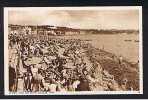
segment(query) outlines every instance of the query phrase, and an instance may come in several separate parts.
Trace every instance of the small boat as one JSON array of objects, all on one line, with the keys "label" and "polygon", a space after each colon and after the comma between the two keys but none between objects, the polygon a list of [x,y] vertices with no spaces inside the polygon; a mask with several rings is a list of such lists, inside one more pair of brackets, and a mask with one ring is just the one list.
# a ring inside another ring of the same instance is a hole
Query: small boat
[{"label": "small boat", "polygon": [[139,42],[139,40],[134,40],[134,42]]},{"label": "small boat", "polygon": [[124,40],[124,41],[129,42],[133,40],[126,39],[128,40]]}]

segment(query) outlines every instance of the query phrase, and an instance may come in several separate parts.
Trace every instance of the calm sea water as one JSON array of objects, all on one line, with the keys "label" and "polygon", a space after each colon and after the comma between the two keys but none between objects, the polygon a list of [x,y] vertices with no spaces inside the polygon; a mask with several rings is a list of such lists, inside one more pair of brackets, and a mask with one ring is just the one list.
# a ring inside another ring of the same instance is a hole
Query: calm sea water
[{"label": "calm sea water", "polygon": [[[87,40],[91,40],[92,45],[97,48],[105,48],[103,49],[109,52],[113,53],[119,56],[121,55],[122,56],[128,60],[132,62],[137,62],[139,57],[138,58],[139,54],[139,42],[135,42],[135,40],[139,40],[139,38],[138,34],[118,34],[108,35],[104,35],[100,34],[102,35],[83,35],[67,36],[61,36],[64,38],[71,38],[78,39]],[[125,41],[126,40],[128,41]]]}]

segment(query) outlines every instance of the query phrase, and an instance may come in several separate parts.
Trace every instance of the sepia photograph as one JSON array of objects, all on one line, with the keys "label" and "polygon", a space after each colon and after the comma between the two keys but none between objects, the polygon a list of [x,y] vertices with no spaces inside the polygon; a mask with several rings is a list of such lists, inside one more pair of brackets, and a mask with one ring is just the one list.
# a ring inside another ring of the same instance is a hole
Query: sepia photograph
[{"label": "sepia photograph", "polygon": [[143,94],[143,73],[142,50],[142,6],[123,6],[101,7],[96,7],[5,7],[4,10],[4,77],[5,95],[76,95],[111,94]]}]

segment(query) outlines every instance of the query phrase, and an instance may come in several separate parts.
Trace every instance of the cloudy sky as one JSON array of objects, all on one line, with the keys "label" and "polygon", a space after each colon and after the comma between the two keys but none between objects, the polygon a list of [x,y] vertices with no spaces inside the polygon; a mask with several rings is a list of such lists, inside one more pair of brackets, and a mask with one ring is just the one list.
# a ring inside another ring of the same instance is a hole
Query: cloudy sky
[{"label": "cloudy sky", "polygon": [[26,11],[14,10],[8,12],[8,23],[11,24],[30,25],[50,25],[61,26],[65,26],[74,28],[95,29],[138,29],[139,25],[139,11],[137,10],[97,10],[28,10]]}]

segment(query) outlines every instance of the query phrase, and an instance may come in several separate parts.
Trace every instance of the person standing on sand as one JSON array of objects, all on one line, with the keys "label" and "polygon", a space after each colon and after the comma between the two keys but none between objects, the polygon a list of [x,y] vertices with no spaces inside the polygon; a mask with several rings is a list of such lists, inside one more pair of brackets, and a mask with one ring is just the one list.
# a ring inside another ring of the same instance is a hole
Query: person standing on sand
[{"label": "person standing on sand", "polygon": [[123,57],[121,56],[119,56],[119,64],[121,65],[123,61]]},{"label": "person standing on sand", "polygon": [[16,82],[15,84],[16,78],[16,72],[13,66],[11,64],[9,67],[9,90],[11,91],[15,91],[15,86]]},{"label": "person standing on sand", "polygon": [[31,85],[32,81],[32,78],[33,80],[31,73],[30,72],[26,72],[24,75],[24,89],[27,91],[32,91],[32,85],[31,87],[32,83]]},{"label": "person standing on sand", "polygon": [[42,87],[43,89],[44,86],[44,79],[41,74],[40,70],[39,70],[35,68],[32,73],[33,73],[33,81],[32,88],[34,92],[40,91]]}]

